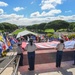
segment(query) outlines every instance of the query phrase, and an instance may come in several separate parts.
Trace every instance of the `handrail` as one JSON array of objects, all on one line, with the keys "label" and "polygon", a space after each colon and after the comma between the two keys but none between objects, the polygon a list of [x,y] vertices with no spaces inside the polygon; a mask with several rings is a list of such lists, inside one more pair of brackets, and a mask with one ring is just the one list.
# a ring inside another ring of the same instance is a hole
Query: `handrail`
[{"label": "handrail", "polygon": [[12,75],[16,75],[18,70],[19,62],[20,60],[20,56],[18,56],[17,64],[14,72]]},{"label": "handrail", "polygon": [[10,61],[4,68],[0,70],[0,74],[6,69],[15,58],[17,56],[14,56]]}]

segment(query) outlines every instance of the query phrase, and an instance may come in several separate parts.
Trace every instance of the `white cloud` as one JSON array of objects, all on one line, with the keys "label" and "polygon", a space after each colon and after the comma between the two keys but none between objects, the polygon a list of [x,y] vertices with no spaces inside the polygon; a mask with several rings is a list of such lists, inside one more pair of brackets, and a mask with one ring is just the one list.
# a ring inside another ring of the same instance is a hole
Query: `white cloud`
[{"label": "white cloud", "polygon": [[[21,25],[29,26],[28,25],[38,24],[46,21],[45,18],[22,18],[18,19],[8,19],[4,21],[7,22],[14,24]],[[1,22],[3,22],[2,20]]]},{"label": "white cloud", "polygon": [[0,14],[3,14],[4,13],[3,9],[0,9]]},{"label": "white cloud", "polygon": [[[61,16],[52,16],[48,17],[50,16],[44,17],[39,17],[41,18],[36,17],[32,18],[25,18],[24,15],[10,14],[1,14],[0,17],[0,22],[8,22],[14,24],[21,25],[25,25],[25,26],[29,25],[38,24],[46,22],[47,23],[54,20],[60,20],[71,21],[75,21],[75,15],[67,16],[59,15]],[[46,12],[42,13],[43,14]]]},{"label": "white cloud", "polygon": [[7,15],[9,14],[2,14],[1,16],[0,14],[0,19],[4,19],[2,20],[6,19],[9,20],[7,19],[13,20],[11,19],[16,19],[23,18],[25,16],[23,15],[11,14]]},{"label": "white cloud", "polygon": [[23,7],[17,7],[13,8],[13,10],[17,12],[24,9]]},{"label": "white cloud", "polygon": [[75,15],[67,16],[59,15],[61,16],[52,17],[48,17],[49,21],[58,20],[64,20],[69,22],[69,21],[73,22],[71,21],[75,21]]},{"label": "white cloud", "polygon": [[40,8],[43,10],[54,8],[56,7],[51,4],[45,4]]},{"label": "white cloud", "polygon": [[40,6],[41,4],[41,9],[44,10],[48,10],[53,9],[58,5],[56,4],[61,4],[62,2],[62,0],[42,0]]},{"label": "white cloud", "polygon": [[46,16],[55,16],[57,14],[61,13],[61,10],[54,9],[50,11],[49,12],[42,15],[43,17],[43,15]]},{"label": "white cloud", "polygon": [[0,6],[8,6],[8,4],[4,2],[0,1]]},{"label": "white cloud", "polygon": [[[27,18],[23,15],[18,15],[13,13],[11,14],[5,14],[3,10],[4,9],[0,9],[0,22],[8,22],[14,24],[12,23],[19,25],[25,25],[25,26],[29,25],[38,24],[46,22],[47,23],[54,20],[60,20],[71,21],[75,21],[75,15],[67,16],[59,15],[61,16],[55,16],[61,13],[62,11],[60,9],[56,9],[56,7],[58,4],[62,4],[62,0],[41,0],[41,5],[40,3],[41,8],[43,11],[41,13],[38,11],[32,13],[29,18]],[[17,7],[12,9],[17,12],[21,10],[26,9],[22,7]],[[1,2],[0,0],[0,6],[8,6],[8,4],[4,2]],[[69,10],[67,11],[64,12],[66,13],[70,13],[73,11]],[[36,0],[33,0],[33,2],[31,2],[32,5],[34,2]],[[46,10],[48,11],[45,11]]]},{"label": "white cloud", "polygon": [[40,14],[38,11],[31,14],[31,17],[42,17],[49,16],[53,16],[62,12],[63,11],[56,9],[52,9],[54,10],[49,10],[51,11],[47,12],[44,11]]},{"label": "white cloud", "polygon": [[67,10],[69,11],[65,11],[65,13],[71,13],[73,11],[71,10]]},{"label": "white cloud", "polygon": [[39,17],[40,15],[40,13],[38,11],[33,13],[29,16],[32,17]]}]

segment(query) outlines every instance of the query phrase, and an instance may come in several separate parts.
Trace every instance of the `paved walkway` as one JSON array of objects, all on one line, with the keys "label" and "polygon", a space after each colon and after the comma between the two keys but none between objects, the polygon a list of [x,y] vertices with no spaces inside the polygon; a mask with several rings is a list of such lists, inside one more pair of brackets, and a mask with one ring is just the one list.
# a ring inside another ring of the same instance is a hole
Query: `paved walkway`
[{"label": "paved walkway", "polygon": [[[36,62],[35,66],[35,70],[33,71],[28,71],[28,66],[29,68],[27,60],[27,53],[25,50],[24,55],[24,66],[18,68],[20,69],[18,69],[19,73],[18,71],[19,75],[75,75],[75,66],[72,65],[73,63],[74,62],[70,60],[74,60],[72,58],[73,53],[71,51],[65,52],[66,53],[62,56],[64,56],[63,59],[65,58],[65,60],[63,60],[62,64],[61,62],[61,68],[56,68],[55,65],[55,58],[56,50],[37,50],[36,53],[36,60],[35,64]],[[6,72],[5,70],[5,74],[2,75],[9,75],[11,74],[7,74],[10,73],[9,71],[11,70],[12,73],[12,69],[13,70],[10,66],[7,70]],[[67,60],[69,61],[64,61]],[[12,54],[11,52],[10,54]]]},{"label": "paved walkway", "polygon": [[36,51],[35,64],[35,70],[33,71],[28,71],[28,67],[30,67],[28,65],[27,54],[26,50],[23,54],[24,54],[24,66],[18,68],[20,69],[17,71],[19,71],[19,75],[75,75],[75,66],[71,65],[73,64],[73,61],[70,60],[74,60],[73,59],[72,55],[73,57],[73,52],[70,50],[71,51],[67,50],[69,51],[65,50],[67,51],[63,53],[63,57],[62,61],[63,61],[61,64],[61,68],[56,68],[55,65],[56,65],[55,62],[56,54],[56,50],[50,49],[48,50],[38,50]]},{"label": "paved walkway", "polygon": [[61,63],[61,67],[60,68],[56,68],[55,65],[55,63],[52,63],[40,64],[35,65],[35,70],[33,71],[28,71],[28,65],[21,67],[19,67],[19,75],[75,75],[75,66],[71,65],[73,64],[73,61],[66,61]]}]

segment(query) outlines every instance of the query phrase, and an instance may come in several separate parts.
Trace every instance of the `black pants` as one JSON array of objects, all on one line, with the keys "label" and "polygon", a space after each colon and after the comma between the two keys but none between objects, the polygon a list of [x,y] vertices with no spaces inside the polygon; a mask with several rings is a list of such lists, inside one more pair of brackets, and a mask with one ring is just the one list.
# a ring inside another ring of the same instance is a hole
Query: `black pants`
[{"label": "black pants", "polygon": [[35,60],[35,52],[28,52],[28,61],[30,70],[34,70],[34,66]]},{"label": "black pants", "polygon": [[56,56],[56,67],[60,67],[61,65],[61,63],[63,51],[57,51]]},{"label": "black pants", "polygon": [[74,59],[74,65],[75,63],[75,50],[73,55]]},{"label": "black pants", "polygon": [[21,53],[17,55],[21,55],[20,56],[19,66],[23,66],[23,53]]}]

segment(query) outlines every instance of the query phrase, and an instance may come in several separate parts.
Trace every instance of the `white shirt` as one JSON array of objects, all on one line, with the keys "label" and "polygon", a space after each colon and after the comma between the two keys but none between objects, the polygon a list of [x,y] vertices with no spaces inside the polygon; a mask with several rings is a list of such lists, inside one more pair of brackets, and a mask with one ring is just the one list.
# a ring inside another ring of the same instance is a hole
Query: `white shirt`
[{"label": "white shirt", "polygon": [[27,52],[32,52],[36,50],[37,48],[35,44],[32,45],[28,44],[27,44],[25,48],[26,51],[27,49]]},{"label": "white shirt", "polygon": [[63,50],[65,46],[63,43],[59,43],[56,48],[58,51],[63,51]]}]

